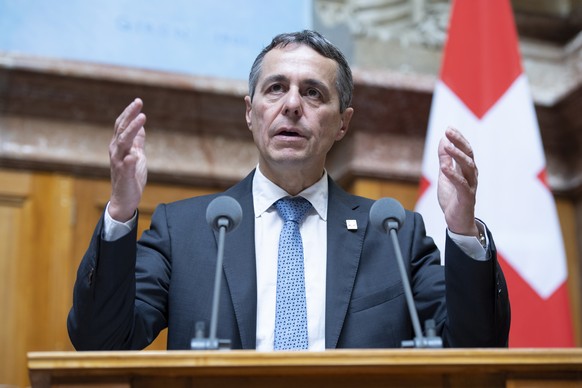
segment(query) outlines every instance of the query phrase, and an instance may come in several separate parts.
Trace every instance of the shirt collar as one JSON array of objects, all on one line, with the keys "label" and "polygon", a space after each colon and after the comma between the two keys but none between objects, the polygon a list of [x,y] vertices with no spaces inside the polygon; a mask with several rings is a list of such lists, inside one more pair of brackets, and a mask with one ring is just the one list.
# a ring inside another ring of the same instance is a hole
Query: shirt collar
[{"label": "shirt collar", "polygon": [[[284,190],[265,177],[257,166],[253,179],[252,187],[255,216],[259,217],[265,212],[270,210],[272,206],[277,200],[291,195]],[[328,189],[327,174],[325,170],[321,179],[311,186],[307,188],[298,194],[308,200],[321,218],[325,221],[327,220]]]}]

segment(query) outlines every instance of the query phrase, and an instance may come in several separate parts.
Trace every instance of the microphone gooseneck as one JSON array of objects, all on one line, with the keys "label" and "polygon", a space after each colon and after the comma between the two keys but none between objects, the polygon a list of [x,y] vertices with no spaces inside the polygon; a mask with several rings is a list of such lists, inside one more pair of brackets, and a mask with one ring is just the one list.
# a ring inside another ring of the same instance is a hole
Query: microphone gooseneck
[{"label": "microphone gooseneck", "polygon": [[399,202],[392,198],[383,198],[378,200],[371,206],[369,214],[370,224],[381,231],[388,234],[391,238],[399,269],[410,317],[415,335],[414,340],[406,340],[401,343],[401,347],[434,348],[442,348],[442,341],[440,337],[436,336],[434,329],[434,321],[429,319],[426,323],[427,329],[430,329],[430,334],[426,337],[423,336],[407,272],[404,263],[398,239],[398,231],[404,223],[405,217],[405,210]]},{"label": "microphone gooseneck", "polygon": [[229,349],[231,345],[230,339],[217,339],[216,333],[217,331],[218,315],[224,253],[225,236],[227,232],[232,232],[240,223],[242,219],[242,209],[240,205],[234,198],[227,196],[219,196],[212,200],[207,207],[206,215],[206,219],[208,223],[213,230],[218,231],[218,240],[216,266],[210,325],[209,337],[205,338],[205,323],[202,321],[196,323],[196,336],[191,341],[191,349],[196,350],[206,350]]}]

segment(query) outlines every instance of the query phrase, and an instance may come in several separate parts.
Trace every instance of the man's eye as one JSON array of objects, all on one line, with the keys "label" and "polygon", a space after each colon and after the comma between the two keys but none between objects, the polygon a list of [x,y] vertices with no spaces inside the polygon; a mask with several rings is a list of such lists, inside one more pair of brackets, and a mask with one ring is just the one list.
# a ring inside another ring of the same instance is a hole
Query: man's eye
[{"label": "man's eye", "polygon": [[320,98],[321,94],[317,89],[308,89],[306,92],[306,94],[308,97],[315,98]]},{"label": "man's eye", "polygon": [[280,84],[274,84],[270,86],[269,91],[271,92],[278,93],[283,91],[283,86]]}]

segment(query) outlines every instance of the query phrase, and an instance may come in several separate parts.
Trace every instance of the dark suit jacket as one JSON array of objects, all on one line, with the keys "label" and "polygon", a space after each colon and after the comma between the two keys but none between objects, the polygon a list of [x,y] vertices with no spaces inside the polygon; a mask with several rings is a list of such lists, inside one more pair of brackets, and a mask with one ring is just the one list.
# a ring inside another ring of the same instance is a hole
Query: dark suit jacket
[{"label": "dark suit jacket", "polygon": [[[206,207],[217,195],[208,195],[159,206],[153,216],[151,226],[136,245],[136,231],[113,242],[101,240],[102,218],[97,226],[89,247],[80,265],[74,290],[74,302],[68,318],[69,336],[77,349],[140,349],[152,342],[161,330],[168,326],[168,349],[189,349],[196,321],[210,322],[217,244],[217,238],[205,220]],[[325,348],[385,348],[400,347],[401,341],[412,339],[414,335],[393,248],[387,234],[368,226],[368,216],[373,200],[347,194],[329,179]],[[445,346],[466,347],[506,346],[510,319],[508,294],[503,276],[497,262],[492,237],[487,261],[480,262],[467,257],[451,240],[446,243],[446,267],[440,266],[440,254],[431,238],[427,237],[421,215],[407,211],[405,221],[399,232],[400,245],[408,270],[421,323],[433,317]],[[231,339],[233,348],[254,349],[256,342],[256,274],[252,174],[224,193],[239,201],[243,210],[242,224],[227,236],[224,256],[223,275],[217,337]],[[346,219],[357,219],[358,230],[353,231],[346,228]]]}]

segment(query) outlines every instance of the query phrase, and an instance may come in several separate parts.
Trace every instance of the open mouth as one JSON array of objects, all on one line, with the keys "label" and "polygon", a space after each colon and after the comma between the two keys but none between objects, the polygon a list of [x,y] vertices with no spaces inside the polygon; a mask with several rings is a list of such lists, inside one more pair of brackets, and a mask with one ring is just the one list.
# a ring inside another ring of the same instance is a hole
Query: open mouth
[{"label": "open mouth", "polygon": [[301,135],[299,133],[290,131],[283,131],[278,134],[279,136],[296,137],[300,137]]}]

